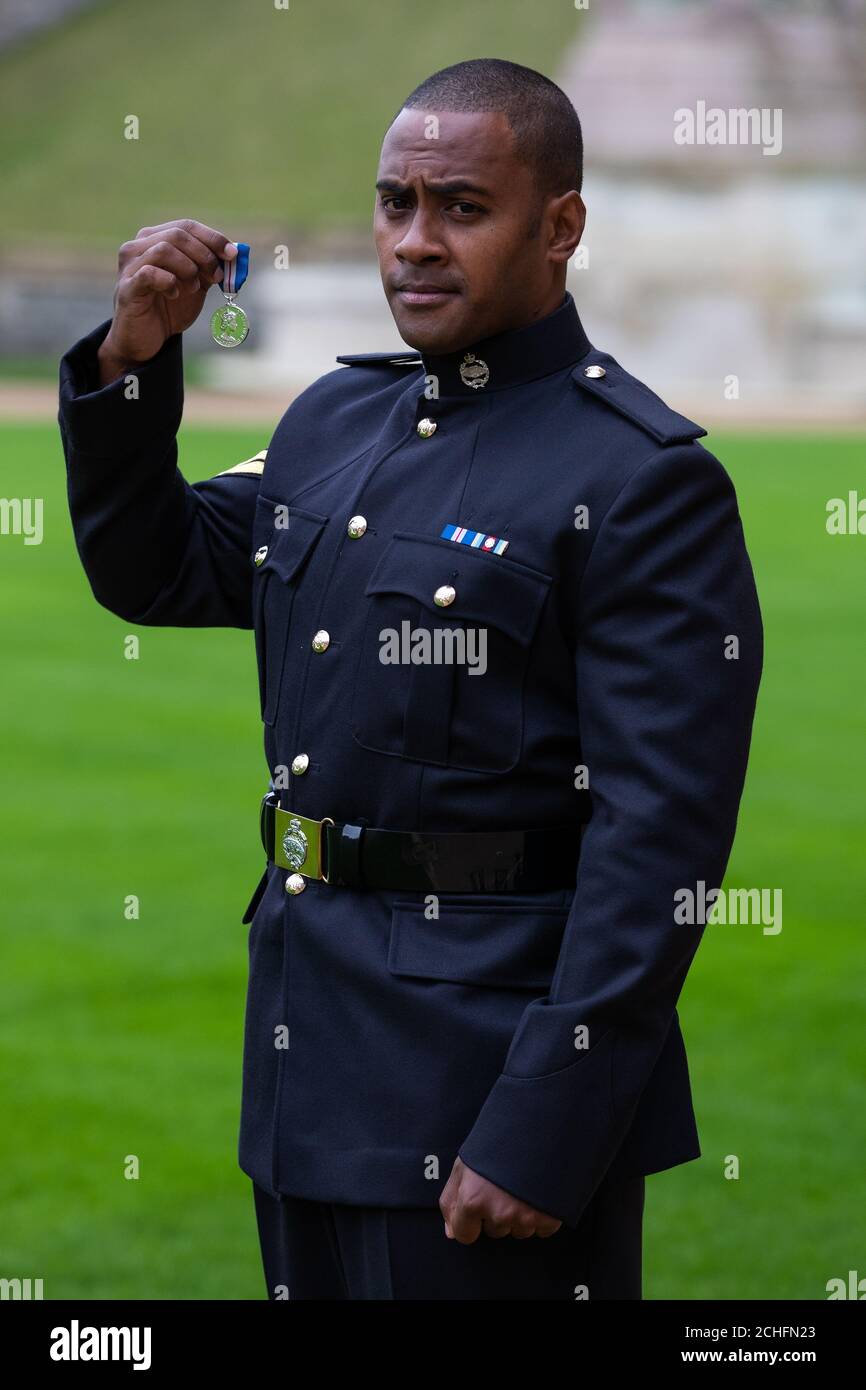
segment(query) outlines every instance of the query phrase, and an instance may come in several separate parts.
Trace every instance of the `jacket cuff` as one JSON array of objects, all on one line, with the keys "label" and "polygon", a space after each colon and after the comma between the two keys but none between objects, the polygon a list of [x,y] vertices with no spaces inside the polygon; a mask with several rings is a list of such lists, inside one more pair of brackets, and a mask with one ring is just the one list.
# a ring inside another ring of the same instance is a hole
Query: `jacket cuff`
[{"label": "jacket cuff", "polygon": [[[58,420],[62,431],[72,449],[77,453],[112,459],[140,452],[143,445],[161,437],[174,437],[180,427],[183,405],[182,334],[170,336],[155,356],[106,386],[100,386],[97,352],[112,325],[110,318],[76,343],[60,360],[60,388]],[[128,376],[135,376],[137,383],[137,395],[131,395]]]},{"label": "jacket cuff", "polygon": [[568,1066],[545,1076],[526,1078],[503,1073],[492,1088],[471,1131],[459,1150],[460,1159],[470,1168],[522,1200],[574,1228],[618,1151],[628,1127],[628,1118],[615,1116],[612,1098],[612,1065],[615,1031],[612,1027],[590,1051]]}]

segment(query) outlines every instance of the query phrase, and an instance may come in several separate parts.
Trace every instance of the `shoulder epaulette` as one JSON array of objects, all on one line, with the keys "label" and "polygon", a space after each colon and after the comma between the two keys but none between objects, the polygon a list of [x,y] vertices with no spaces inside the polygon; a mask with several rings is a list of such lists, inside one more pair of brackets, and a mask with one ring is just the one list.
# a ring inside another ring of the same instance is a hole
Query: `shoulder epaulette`
[{"label": "shoulder epaulette", "polygon": [[241,462],[228,469],[222,471],[214,476],[223,476],[231,474],[244,474],[250,476],[262,476],[265,464],[267,449],[264,449],[250,459]]},{"label": "shoulder epaulette", "polygon": [[571,372],[575,384],[641,427],[661,444],[692,440],[707,434],[706,429],[670,408],[662,399],[643,383],[624,370],[614,359],[605,354],[594,351]]},{"label": "shoulder epaulette", "polygon": [[335,360],[339,363],[352,366],[377,365],[404,366],[419,366],[423,362],[419,353],[405,352],[377,353],[366,353],[337,356]]}]

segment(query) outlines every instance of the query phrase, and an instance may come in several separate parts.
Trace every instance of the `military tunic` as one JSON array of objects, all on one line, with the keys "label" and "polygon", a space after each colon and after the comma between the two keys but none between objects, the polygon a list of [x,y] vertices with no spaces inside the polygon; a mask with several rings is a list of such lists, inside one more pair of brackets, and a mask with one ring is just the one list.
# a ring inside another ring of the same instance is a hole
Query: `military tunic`
[{"label": "military tunic", "polygon": [[[700,1156],[677,1000],[702,930],[674,922],[674,894],[699,882],[720,885],[733,839],[761,667],[761,618],[733,487],[722,465],[697,441],[706,431],[674,411],[588,340],[570,293],[548,318],[443,356],[407,352],[347,358],[292,402],[259,457],[191,486],[176,467],[183,392],[180,336],[138,370],[138,400],[126,400],[122,379],[100,389],[95,356],[109,323],[79,341],[62,360],[60,414],[76,543],[96,599],[131,623],[254,628],[267,770],[288,809],[313,818],[427,832],[575,826],[574,884],[528,894],[437,894],[438,917],[421,893],[346,888],[311,879],[295,897],[285,891],[286,871],[269,864],[252,900],[239,1164],[263,1189],[315,1200],[396,1207],[435,1206],[455,1159],[573,1227],[606,1173],[647,1174]],[[445,663],[383,663],[383,632],[484,631],[486,671]],[[442,537],[450,525],[508,541],[501,553]]]}]

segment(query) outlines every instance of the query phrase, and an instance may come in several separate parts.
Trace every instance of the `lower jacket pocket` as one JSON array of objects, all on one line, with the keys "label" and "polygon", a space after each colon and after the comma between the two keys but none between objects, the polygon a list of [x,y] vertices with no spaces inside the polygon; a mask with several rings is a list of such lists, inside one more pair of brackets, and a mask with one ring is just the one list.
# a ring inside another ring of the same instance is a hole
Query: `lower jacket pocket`
[{"label": "lower jacket pocket", "polygon": [[438,918],[427,918],[423,903],[397,903],[393,904],[387,967],[392,974],[506,988],[548,989],[555,969],[569,910],[565,907],[506,903],[477,905],[468,902],[440,904]]}]

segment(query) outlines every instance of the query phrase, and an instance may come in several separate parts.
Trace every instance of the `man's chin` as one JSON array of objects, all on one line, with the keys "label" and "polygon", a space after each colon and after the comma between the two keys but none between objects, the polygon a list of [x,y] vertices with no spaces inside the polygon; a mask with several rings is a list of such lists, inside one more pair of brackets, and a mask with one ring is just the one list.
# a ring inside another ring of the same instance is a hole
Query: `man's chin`
[{"label": "man's chin", "polygon": [[419,352],[440,355],[455,351],[473,339],[472,328],[465,321],[465,306],[462,295],[455,293],[444,299],[425,305],[407,305],[398,292],[388,301],[400,336],[407,345]]}]

